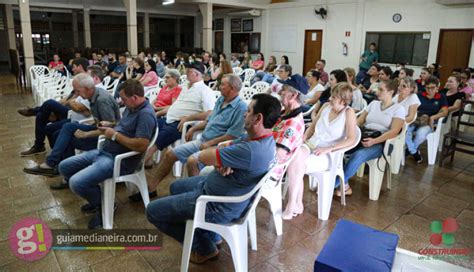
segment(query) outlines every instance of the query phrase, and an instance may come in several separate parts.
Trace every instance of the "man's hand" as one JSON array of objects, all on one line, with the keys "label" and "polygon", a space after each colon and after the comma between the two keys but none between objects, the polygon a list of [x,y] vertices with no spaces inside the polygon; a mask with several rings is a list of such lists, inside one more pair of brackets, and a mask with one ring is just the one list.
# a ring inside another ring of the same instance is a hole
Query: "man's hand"
[{"label": "man's hand", "polygon": [[81,129],[77,129],[74,133],[74,136],[79,139],[88,138],[89,136],[88,132],[80,130]]},{"label": "man's hand", "polygon": [[107,139],[111,139],[112,137],[116,132],[113,128],[107,127],[99,127],[99,131],[100,130],[102,135],[104,135]]},{"label": "man's hand", "polygon": [[192,126],[187,132],[185,136],[185,140],[188,141],[188,142],[193,140],[193,137],[194,131]]},{"label": "man's hand", "polygon": [[232,172],[233,174],[233,169],[229,167],[216,167],[216,169],[222,176],[226,176],[231,174]]},{"label": "man's hand", "polygon": [[362,140],[362,145],[365,147],[370,147],[374,145],[375,143],[375,139],[371,138],[366,138]]},{"label": "man's hand", "polygon": [[199,148],[200,150],[204,150],[212,146],[212,145],[208,143],[210,142],[204,142],[206,143],[202,143]]},{"label": "man's hand", "polygon": [[430,116],[429,119],[429,125],[433,130],[434,128],[434,123],[437,119],[434,118],[434,116]]},{"label": "man's hand", "polygon": [[230,139],[229,141],[227,141],[219,143],[217,147],[219,148],[217,149],[220,149],[230,146],[232,142]]},{"label": "man's hand", "polygon": [[178,123],[178,128],[179,132],[182,132],[183,126],[184,128],[184,123],[188,121],[189,121],[187,116],[183,116],[185,117],[182,117],[179,124]]}]

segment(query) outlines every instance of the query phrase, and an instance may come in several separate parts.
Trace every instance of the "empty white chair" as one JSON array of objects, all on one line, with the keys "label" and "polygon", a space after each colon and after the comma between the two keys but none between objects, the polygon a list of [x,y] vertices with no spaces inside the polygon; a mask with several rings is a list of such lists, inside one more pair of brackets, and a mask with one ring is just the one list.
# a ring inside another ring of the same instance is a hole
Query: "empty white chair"
[{"label": "empty white chair", "polygon": [[39,78],[49,74],[49,70],[47,66],[41,65],[34,65],[29,68],[29,70],[30,82],[32,90],[33,98],[36,98],[36,93],[39,81]]},{"label": "empty white chair", "polygon": [[249,103],[253,96],[258,93],[256,89],[248,87],[243,87],[241,91],[239,93],[239,97],[240,95],[241,99]]},{"label": "empty white chair", "polygon": [[257,91],[257,93],[264,93],[270,88],[270,84],[266,83],[268,82],[261,81],[257,81],[259,82],[255,82],[251,87]]},{"label": "empty white chair", "polygon": [[[123,182],[131,183],[137,186],[141,194],[145,208],[146,208],[149,203],[149,197],[145,172],[144,167],[144,159],[146,152],[142,154],[142,160],[137,171],[131,174],[122,176],[120,175],[121,163],[124,159],[141,154],[141,153],[135,151],[131,151],[126,153],[115,156],[113,177],[106,180],[101,184],[102,188],[102,217],[104,229],[112,229],[113,227],[114,206],[115,194],[115,189],[116,183]],[[158,126],[148,146],[147,151],[153,146],[158,135],[159,130]],[[105,139],[100,137],[98,144],[98,149],[101,149]],[[127,183],[127,188],[130,194],[133,192]]]},{"label": "empty white chair", "polygon": [[[248,271],[248,231],[247,227],[255,223],[255,209],[261,197],[262,192],[261,187],[268,182],[273,171],[271,169],[248,194],[240,196],[231,197],[202,195],[197,200],[193,220],[188,220],[186,224],[186,230],[183,245],[183,249],[181,261],[181,271],[188,271],[189,260],[193,241],[194,233],[197,228],[214,232],[220,235],[227,243],[231,251],[235,271]],[[209,202],[216,203],[239,203],[251,199],[249,206],[244,216],[238,221],[228,224],[219,224],[206,222],[205,217],[206,211],[206,207]],[[250,229],[250,236],[257,234],[253,233],[254,229]],[[252,244],[252,249],[257,250],[253,246]]]}]

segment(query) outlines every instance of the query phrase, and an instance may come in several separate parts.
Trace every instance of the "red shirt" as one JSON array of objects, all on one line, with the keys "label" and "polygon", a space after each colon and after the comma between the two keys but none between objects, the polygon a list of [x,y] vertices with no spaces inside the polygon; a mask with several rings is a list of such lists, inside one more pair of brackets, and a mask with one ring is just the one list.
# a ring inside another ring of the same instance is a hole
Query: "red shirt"
[{"label": "red shirt", "polygon": [[162,107],[171,105],[174,99],[178,97],[182,89],[181,86],[178,85],[172,89],[169,90],[169,88],[166,84],[160,91],[155,102],[155,106],[158,107]]},{"label": "red shirt", "polygon": [[50,61],[49,66],[53,69],[54,69],[58,66],[60,65],[64,65],[62,61],[58,61],[56,64],[54,61]]}]

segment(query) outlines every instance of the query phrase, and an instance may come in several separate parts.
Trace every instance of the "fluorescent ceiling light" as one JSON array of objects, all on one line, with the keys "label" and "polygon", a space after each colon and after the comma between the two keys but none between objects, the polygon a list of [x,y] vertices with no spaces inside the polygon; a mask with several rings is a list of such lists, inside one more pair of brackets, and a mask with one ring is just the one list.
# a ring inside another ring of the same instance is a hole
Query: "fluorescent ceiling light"
[{"label": "fluorescent ceiling light", "polygon": [[165,0],[167,1],[163,1],[162,5],[170,5],[175,3],[175,0]]}]

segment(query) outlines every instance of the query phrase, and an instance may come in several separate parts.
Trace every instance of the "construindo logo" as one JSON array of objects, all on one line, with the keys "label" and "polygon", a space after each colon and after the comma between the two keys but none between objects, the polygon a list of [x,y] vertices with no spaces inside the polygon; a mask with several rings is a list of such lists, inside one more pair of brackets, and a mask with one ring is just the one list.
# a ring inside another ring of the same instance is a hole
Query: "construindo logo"
[{"label": "construindo logo", "polygon": [[428,248],[421,249],[417,252],[422,255],[420,258],[429,260],[431,258],[445,260],[456,258],[467,258],[467,257],[471,250],[468,248],[456,248],[452,246],[456,243],[455,234],[458,229],[459,229],[459,225],[455,218],[448,218],[443,221],[436,220],[431,222],[429,227],[431,231],[430,242],[432,246],[436,246],[437,248],[428,247]]}]

